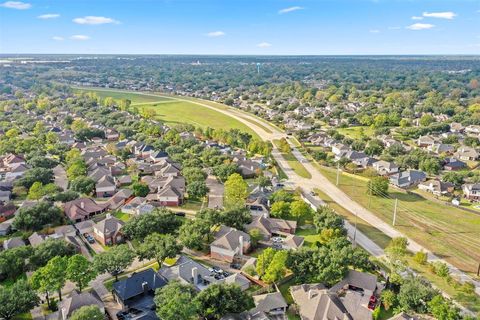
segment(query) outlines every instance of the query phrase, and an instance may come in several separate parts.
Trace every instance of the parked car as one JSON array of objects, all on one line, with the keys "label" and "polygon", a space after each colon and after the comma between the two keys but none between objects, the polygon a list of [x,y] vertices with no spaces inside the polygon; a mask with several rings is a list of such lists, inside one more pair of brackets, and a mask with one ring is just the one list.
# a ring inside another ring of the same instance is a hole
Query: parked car
[{"label": "parked car", "polygon": [[282,243],[283,241],[284,240],[280,237],[272,237],[272,239],[271,239],[273,243]]},{"label": "parked car", "polygon": [[94,237],[87,233],[85,233],[83,234],[84,238],[88,241],[88,243],[92,244],[96,242],[95,241]]},{"label": "parked car", "polygon": [[175,212],[175,215],[181,217],[185,217],[186,215],[186,213],[184,212]]}]

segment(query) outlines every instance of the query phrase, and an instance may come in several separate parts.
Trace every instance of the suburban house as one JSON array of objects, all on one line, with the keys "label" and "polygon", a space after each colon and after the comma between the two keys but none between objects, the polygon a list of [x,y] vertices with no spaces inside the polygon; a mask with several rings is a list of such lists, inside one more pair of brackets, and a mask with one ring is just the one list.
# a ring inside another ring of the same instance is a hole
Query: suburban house
[{"label": "suburban house", "polygon": [[478,159],[479,155],[479,154],[474,148],[466,146],[463,146],[459,148],[455,154],[455,157],[459,159],[459,160],[468,161],[474,161]]},{"label": "suburban house", "polygon": [[6,250],[24,246],[26,245],[22,238],[20,237],[13,237],[8,239],[3,242],[3,249]]},{"label": "suburban house", "polygon": [[417,139],[417,145],[422,148],[425,148],[433,146],[436,142],[437,140],[434,138],[430,136],[422,136]]},{"label": "suburban house", "polygon": [[0,236],[5,236],[12,232],[12,224],[14,220],[15,219],[9,219],[11,220],[7,220],[0,223]]},{"label": "suburban house", "polygon": [[302,320],[335,320],[340,319],[357,320],[371,320],[373,311],[377,304],[377,280],[376,276],[366,273],[350,270],[346,277],[330,289],[328,289],[322,284],[304,284],[290,287],[290,292],[295,303],[298,309],[298,312]]},{"label": "suburban house", "polygon": [[471,201],[479,201],[480,199],[480,185],[479,183],[476,183],[472,184],[465,184],[462,186],[462,190],[465,198]]},{"label": "suburban house", "polygon": [[399,169],[399,168],[394,162],[390,162],[382,160],[376,161],[378,162],[373,163],[372,167],[381,175],[389,175],[393,174],[398,173]]},{"label": "suburban house", "polygon": [[407,170],[409,171],[405,171],[394,174],[389,177],[390,183],[397,187],[402,188],[407,188],[418,184],[426,180],[426,175],[424,172],[415,170]]},{"label": "suburban house", "polygon": [[276,291],[278,292],[269,293],[253,296],[255,307],[247,312],[253,316],[259,313],[264,313],[265,315],[276,318],[285,316],[287,309],[288,305],[281,293],[282,292]]},{"label": "suburban house", "polygon": [[58,308],[58,320],[66,320],[70,318],[74,312],[82,307],[87,306],[97,306],[104,315],[105,309],[104,305],[102,301],[94,291],[88,292],[82,292],[80,293],[75,290],[73,290],[69,297],[60,302]]},{"label": "suburban house", "polygon": [[234,283],[240,286],[241,290],[247,290],[250,285],[250,281],[242,275],[238,273],[230,274],[224,271],[218,272],[199,263],[186,256],[182,255],[172,267],[163,266],[158,272],[160,275],[169,281],[179,281],[184,284],[191,284],[199,291],[203,290],[211,284],[218,283],[225,283],[230,284]]},{"label": "suburban house", "polygon": [[105,212],[109,206],[102,204],[97,204],[93,199],[87,198],[78,198],[78,199],[64,203],[64,213],[71,221],[78,222],[86,220],[96,215]]},{"label": "suburban house", "polygon": [[116,183],[113,177],[109,175],[105,175],[102,177],[96,182],[95,187],[96,196],[99,198],[104,197],[110,197],[114,195],[116,191],[117,188]]},{"label": "suburban house", "polygon": [[107,214],[105,219],[93,225],[93,234],[96,239],[103,245],[112,245],[117,244],[123,242],[124,238],[121,229],[125,223],[112,215]]},{"label": "suburban house", "polygon": [[259,216],[253,216],[251,223],[245,226],[246,230],[249,231],[253,229],[258,229],[263,235],[266,240],[270,239],[271,236],[275,235],[279,235],[294,234],[296,230],[297,225],[297,221],[292,221],[281,219],[271,218],[261,215]]},{"label": "suburban house", "polygon": [[134,308],[143,312],[146,316],[150,316],[152,318],[145,317],[145,319],[156,319],[154,298],[155,290],[164,287],[167,283],[166,279],[165,279],[157,273],[151,268],[138,272],[132,273],[128,278],[118,281],[113,284],[112,292],[116,301],[119,303],[123,310],[127,310],[131,308]]},{"label": "suburban house", "polygon": [[293,234],[288,234],[283,240],[282,245],[282,249],[291,250],[296,250],[303,246],[304,242],[305,241],[303,237],[297,236]]},{"label": "suburban house", "polygon": [[125,204],[133,195],[133,191],[130,189],[121,189],[111,197],[107,202],[109,206],[109,209],[114,210],[118,209],[119,208]]},{"label": "suburban house", "polygon": [[335,320],[339,319],[346,320],[353,320],[353,319],[346,309],[338,296],[332,293],[329,293],[325,286],[321,284],[304,284],[296,286],[290,286],[290,293],[298,309],[298,314],[302,320]]},{"label": "suburban house", "polygon": [[445,158],[443,167],[445,170],[452,171],[461,170],[467,167],[467,165],[465,162],[461,161],[456,158],[451,157],[449,158]]},{"label": "suburban house", "polygon": [[218,231],[214,235],[215,240],[210,244],[211,257],[218,260],[223,260],[229,262],[233,262],[237,256],[241,256],[249,250],[251,245],[250,241],[250,237],[247,233],[222,225]]},{"label": "suburban house", "polygon": [[425,191],[429,192],[437,196],[447,195],[452,193],[454,189],[454,185],[452,183],[448,182],[444,182],[440,180],[436,179],[434,180],[430,180],[420,183],[418,186],[419,189]]},{"label": "suburban house", "polygon": [[441,154],[453,154],[455,150],[454,146],[450,145],[451,144],[438,143],[426,148],[430,151],[440,155]]}]

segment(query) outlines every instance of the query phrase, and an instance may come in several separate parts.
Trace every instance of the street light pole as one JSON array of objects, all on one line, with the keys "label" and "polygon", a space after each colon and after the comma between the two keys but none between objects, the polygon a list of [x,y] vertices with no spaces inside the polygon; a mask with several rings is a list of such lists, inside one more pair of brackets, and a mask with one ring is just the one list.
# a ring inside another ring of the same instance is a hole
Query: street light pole
[{"label": "street light pole", "polygon": [[340,165],[341,164],[337,163],[337,174],[336,181],[336,185],[337,187],[339,183],[340,169]]}]

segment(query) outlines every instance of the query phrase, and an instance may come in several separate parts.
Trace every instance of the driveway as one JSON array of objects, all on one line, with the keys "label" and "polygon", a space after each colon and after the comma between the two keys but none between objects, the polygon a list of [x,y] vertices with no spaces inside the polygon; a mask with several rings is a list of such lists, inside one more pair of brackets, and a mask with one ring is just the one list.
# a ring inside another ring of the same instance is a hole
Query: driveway
[{"label": "driveway", "polygon": [[215,176],[209,175],[206,180],[206,184],[209,189],[208,200],[208,208],[214,209],[216,208],[220,209],[223,208],[224,185],[217,180]]}]

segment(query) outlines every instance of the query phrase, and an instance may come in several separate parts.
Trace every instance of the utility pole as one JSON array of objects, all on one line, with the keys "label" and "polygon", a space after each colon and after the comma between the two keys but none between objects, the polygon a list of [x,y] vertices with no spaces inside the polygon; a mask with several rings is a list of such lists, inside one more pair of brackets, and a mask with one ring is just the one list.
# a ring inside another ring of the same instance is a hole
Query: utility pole
[{"label": "utility pole", "polygon": [[396,197],[395,202],[394,209],[393,220],[392,225],[395,226],[396,222],[397,208],[398,204],[398,200]]},{"label": "utility pole", "polygon": [[356,247],[356,241],[357,225],[357,214],[355,211],[355,218],[354,227],[353,242],[353,246]]},{"label": "utility pole", "polygon": [[340,171],[340,165],[341,164],[337,163],[337,174],[336,181],[336,185],[337,187],[339,183]]}]

